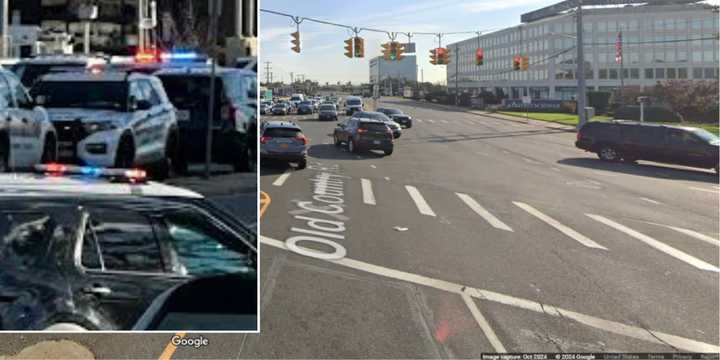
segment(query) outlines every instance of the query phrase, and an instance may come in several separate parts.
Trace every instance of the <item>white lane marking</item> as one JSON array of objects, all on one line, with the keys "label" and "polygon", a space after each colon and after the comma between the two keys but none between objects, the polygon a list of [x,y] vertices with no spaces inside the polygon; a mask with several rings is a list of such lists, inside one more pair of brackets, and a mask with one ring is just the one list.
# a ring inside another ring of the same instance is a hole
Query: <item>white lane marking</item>
[{"label": "white lane marking", "polygon": [[435,121],[431,119],[426,120],[431,123],[435,123]]},{"label": "white lane marking", "polygon": [[557,230],[587,247],[607,250],[607,248],[601,245],[581,234],[539,211],[527,204],[520,202],[516,202],[512,202],[517,206],[551,226]]},{"label": "white lane marking", "polygon": [[644,197],[640,197],[641,200],[657,205],[661,205],[662,203],[658,201]]},{"label": "white lane marking", "polygon": [[466,292],[462,292],[461,296],[473,316],[486,337],[497,353],[503,353],[507,352],[505,348],[490,325],[489,323],[480,311],[475,302]]},{"label": "white lane marking", "polygon": [[388,177],[385,177],[383,178],[387,181],[388,181],[392,180]]},{"label": "white lane marking", "polygon": [[376,205],[376,202],[372,187],[372,184],[370,180],[363,178],[362,177],[361,182],[363,201],[364,203],[370,205]]},{"label": "white lane marking", "polygon": [[278,187],[283,185],[291,174],[291,173],[290,169],[288,169],[273,182],[272,185],[277,186],[279,186]]},{"label": "white lane marking", "polygon": [[717,190],[708,189],[695,187],[690,187],[688,188],[697,191],[707,192],[715,194],[720,194]]},{"label": "white lane marking", "polygon": [[440,120],[440,122],[444,123],[448,123],[448,121],[443,119],[444,120]]},{"label": "white lane marking", "polygon": [[597,221],[613,228],[639,240],[656,249],[691,265],[699,269],[709,271],[720,272],[719,268],[668,245],[636,231],[602,216],[593,214],[585,214],[589,217]]},{"label": "white lane marking", "polygon": [[424,121],[420,119],[414,119],[414,121],[416,121],[420,123],[421,123]]},{"label": "white lane marking", "polygon": [[377,168],[376,165],[370,165],[371,168],[376,169]]},{"label": "white lane marking", "polygon": [[[570,319],[590,327],[612,333],[662,345],[669,344],[676,348],[693,352],[720,353],[720,346],[715,345],[665,333],[615,322],[587,315],[526,299],[503,294],[487,290],[468,287],[459,284],[393,269],[355,260],[346,257],[338,260],[325,260],[335,264],[389,278],[413,283],[460,295],[465,291],[469,295],[476,298],[536,312],[565,319]],[[284,242],[260,235],[260,241],[264,244],[288,251]]]},{"label": "white lane marking", "polygon": [[456,193],[457,196],[476,213],[488,222],[492,226],[498,229],[513,232],[512,228],[505,224],[484,208],[471,197],[469,195],[462,193]]},{"label": "white lane marking", "polygon": [[421,214],[429,216],[437,216],[433,211],[420,193],[417,188],[409,185],[404,186]]},{"label": "white lane marking", "polygon": [[693,230],[677,227],[666,225],[658,224],[656,225],[664,226],[671,229],[684,234],[695,238],[713,245],[720,247],[720,240],[711,237]]}]

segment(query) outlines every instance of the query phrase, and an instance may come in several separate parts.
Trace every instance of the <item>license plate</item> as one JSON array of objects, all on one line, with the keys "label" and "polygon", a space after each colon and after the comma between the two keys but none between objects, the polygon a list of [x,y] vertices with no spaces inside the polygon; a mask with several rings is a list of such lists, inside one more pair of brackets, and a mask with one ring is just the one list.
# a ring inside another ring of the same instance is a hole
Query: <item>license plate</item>
[{"label": "license plate", "polygon": [[180,121],[190,121],[191,115],[190,111],[188,110],[178,110],[177,113],[177,120]]},{"label": "license plate", "polygon": [[373,144],[378,145],[381,143],[379,140],[375,140],[374,139]]},{"label": "license plate", "polygon": [[285,149],[289,148],[289,145],[287,144],[281,144],[280,147],[281,149]]}]

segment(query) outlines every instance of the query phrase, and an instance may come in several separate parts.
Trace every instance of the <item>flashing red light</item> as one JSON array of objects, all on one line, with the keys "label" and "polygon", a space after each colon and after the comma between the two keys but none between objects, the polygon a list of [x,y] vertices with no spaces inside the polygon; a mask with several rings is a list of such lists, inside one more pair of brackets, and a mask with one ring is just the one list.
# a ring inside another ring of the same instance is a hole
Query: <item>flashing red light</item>
[{"label": "flashing red light", "polygon": [[272,137],[265,136],[261,136],[260,141],[261,144],[266,144],[271,138]]},{"label": "flashing red light", "polygon": [[134,182],[146,180],[147,176],[147,175],[146,171],[138,169],[134,169],[130,170],[126,170],[124,174],[126,178]]},{"label": "flashing red light", "polygon": [[46,172],[51,173],[63,173],[67,171],[67,166],[63,165],[64,164],[50,163],[52,164],[47,164],[45,168]]},{"label": "flashing red light", "polygon": [[365,133],[369,130],[366,129],[360,128],[356,131],[361,134],[363,133]]},{"label": "flashing red light", "polygon": [[152,63],[157,62],[158,57],[157,54],[151,51],[139,51],[135,56],[135,58],[136,62],[141,63]]}]

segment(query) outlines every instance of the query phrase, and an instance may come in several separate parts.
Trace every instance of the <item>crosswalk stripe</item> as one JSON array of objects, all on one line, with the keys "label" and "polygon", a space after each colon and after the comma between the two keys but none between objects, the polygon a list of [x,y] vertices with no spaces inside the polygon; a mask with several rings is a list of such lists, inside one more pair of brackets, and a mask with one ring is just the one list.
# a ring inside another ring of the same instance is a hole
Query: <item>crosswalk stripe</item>
[{"label": "crosswalk stripe", "polygon": [[498,229],[513,232],[512,228],[507,225],[501,221],[484,208],[471,197],[469,195],[462,193],[456,193],[457,196],[476,213],[488,222],[492,226]]},{"label": "crosswalk stripe", "polygon": [[277,186],[282,186],[291,174],[290,170],[288,169],[273,182],[272,185]]},{"label": "crosswalk stripe", "polygon": [[668,245],[611,220],[602,216],[593,214],[585,214],[589,217],[599,222],[609,226],[630,236],[635,238],[656,249],[702,270],[717,272],[720,272],[719,268],[679,250],[676,249]]},{"label": "crosswalk stripe", "polygon": [[431,119],[426,120],[431,123],[434,123],[435,121]]},{"label": "crosswalk stripe", "polygon": [[404,186],[421,214],[429,216],[437,216],[433,211],[420,193],[417,188],[409,185]]},{"label": "crosswalk stripe", "polygon": [[421,119],[414,119],[414,121],[421,123],[424,121]]},{"label": "crosswalk stripe", "polygon": [[376,200],[373,192],[372,185],[371,181],[367,179],[363,178],[362,177],[361,182],[363,201],[364,203],[370,205],[376,205]]},{"label": "crosswalk stripe", "polygon": [[581,243],[582,244],[587,247],[607,250],[607,248],[597,243],[572,229],[562,224],[556,220],[546,215],[527,204],[520,202],[512,202],[517,206],[551,226],[562,233]]}]

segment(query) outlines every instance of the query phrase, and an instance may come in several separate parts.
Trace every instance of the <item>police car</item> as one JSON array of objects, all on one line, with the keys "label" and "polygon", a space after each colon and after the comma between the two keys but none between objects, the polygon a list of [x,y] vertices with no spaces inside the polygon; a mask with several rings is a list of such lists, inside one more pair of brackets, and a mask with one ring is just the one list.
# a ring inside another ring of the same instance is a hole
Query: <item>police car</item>
[{"label": "police car", "polygon": [[[212,160],[218,163],[233,165],[236,171],[252,171],[255,167],[257,144],[257,75],[253,72],[246,70],[217,67],[215,78],[215,110],[212,125]],[[181,141],[182,159],[188,162],[204,162],[206,151],[206,137],[208,125],[211,71],[209,66],[188,66],[186,67],[167,67],[153,74],[161,80],[168,95],[177,110]]]},{"label": "police car", "polygon": [[[176,286],[200,279],[229,275],[241,275],[246,279],[257,282],[257,236],[253,231],[197,193],[187,190],[147,181],[145,172],[141,170],[108,169],[57,164],[36,165],[37,174],[0,174],[0,273],[0,330],[126,330],[131,328],[157,297]],[[255,285],[252,291],[237,295],[256,299]]]},{"label": "police car", "polygon": [[7,172],[7,170],[31,167],[36,164],[55,161],[57,154],[57,135],[45,109],[35,105],[23,86],[15,75],[8,71],[0,69],[0,172]]},{"label": "police car", "polygon": [[169,176],[171,168],[179,163],[179,134],[175,111],[166,94],[160,80],[155,77],[138,73],[114,72],[101,72],[47,74],[39,81],[32,91],[37,102],[44,104],[58,133],[59,147],[59,161],[93,166],[122,168],[141,167],[151,169],[156,178],[163,179]]}]

